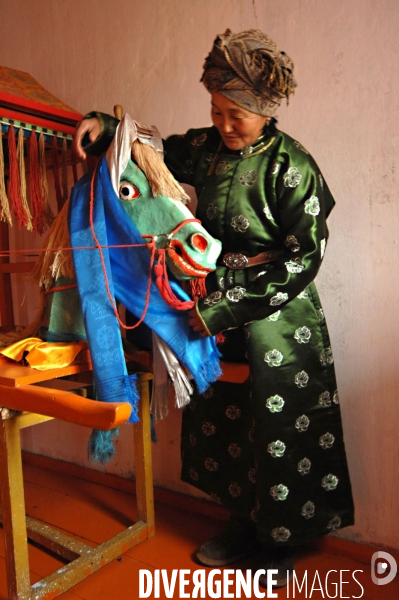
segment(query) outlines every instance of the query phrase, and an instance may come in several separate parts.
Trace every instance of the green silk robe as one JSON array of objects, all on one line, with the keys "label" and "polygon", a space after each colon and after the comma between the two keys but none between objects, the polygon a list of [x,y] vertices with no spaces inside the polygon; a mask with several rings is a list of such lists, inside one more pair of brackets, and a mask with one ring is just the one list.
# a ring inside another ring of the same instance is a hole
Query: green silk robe
[{"label": "green silk robe", "polygon": [[[243,384],[216,382],[202,395],[195,395],[189,406],[184,409],[181,440],[183,480],[202,490],[233,511],[252,518],[257,524],[258,537],[264,544],[297,546],[342,527],[353,524],[353,503],[344,446],[338,394],[328,330],[314,281],[322,260],[328,236],[326,220],[335,203],[316,163],[301,144],[271,126],[247,153],[232,152],[221,146],[220,136],[214,127],[188,131],[185,136],[171,136],[164,143],[166,164],[180,182],[194,186],[198,197],[197,215],[209,232],[223,243],[222,254],[237,252],[251,258],[268,250],[280,250],[280,257],[268,263],[241,269],[231,269],[221,264],[207,279],[207,296],[198,302],[198,311],[210,334],[225,332],[226,340],[220,347],[225,360],[250,363],[250,378]],[[99,144],[105,149],[115,129],[115,120],[97,113],[104,130]]]},{"label": "green silk robe", "polygon": [[258,536],[264,544],[302,545],[322,535],[353,523],[353,505],[343,439],[339,402],[330,341],[322,307],[313,281],[321,264],[328,236],[326,220],[335,203],[317,165],[304,146],[271,127],[247,155],[220,148],[220,136],[214,127],[190,131],[184,136],[172,136],[165,141],[166,163],[178,180],[194,186],[198,197],[197,215],[207,230],[223,244],[222,254],[237,252],[251,258],[267,250],[281,250],[281,257],[269,263],[242,269],[230,269],[222,264],[207,279],[207,296],[198,302],[198,311],[211,334],[226,332],[226,342],[219,346],[226,360],[249,361],[251,377],[245,384],[216,383],[202,396],[197,395],[184,411],[182,430],[182,479],[206,492],[233,511],[249,516],[257,523]]}]

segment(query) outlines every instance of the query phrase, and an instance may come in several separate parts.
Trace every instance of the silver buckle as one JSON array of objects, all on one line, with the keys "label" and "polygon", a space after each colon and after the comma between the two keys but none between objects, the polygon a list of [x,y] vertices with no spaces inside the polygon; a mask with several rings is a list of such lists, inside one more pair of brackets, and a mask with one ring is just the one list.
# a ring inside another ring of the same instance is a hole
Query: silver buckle
[{"label": "silver buckle", "polygon": [[222,261],[224,265],[231,269],[241,269],[245,268],[248,262],[248,258],[244,255],[239,253],[228,253],[224,255]]}]

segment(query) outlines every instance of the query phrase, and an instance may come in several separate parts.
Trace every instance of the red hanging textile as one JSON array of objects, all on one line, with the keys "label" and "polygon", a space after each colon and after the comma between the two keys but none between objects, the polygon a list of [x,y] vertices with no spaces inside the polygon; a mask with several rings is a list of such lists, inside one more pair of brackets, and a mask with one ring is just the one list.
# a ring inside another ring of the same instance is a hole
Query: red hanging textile
[{"label": "red hanging textile", "polygon": [[19,227],[22,228],[29,224],[29,218],[23,206],[23,202],[21,194],[21,186],[16,147],[16,138],[13,124],[9,126],[8,139],[9,169],[8,197],[10,201],[11,213],[17,220]]},{"label": "red hanging textile", "polygon": [[49,203],[48,192],[46,169],[45,142],[43,132],[40,132],[39,139],[39,152],[40,174],[40,178],[41,194],[43,198],[44,210],[44,217],[46,225],[50,227],[54,219],[54,215]]},{"label": "red hanging textile", "polygon": [[28,222],[26,226],[27,230],[33,230],[32,217],[29,208],[27,196],[26,174],[25,169],[25,160],[24,133],[22,127],[18,131],[17,154],[17,158],[19,166],[20,187],[21,193],[22,205],[28,219]]},{"label": "red hanging textile", "polygon": [[54,135],[52,143],[52,161],[54,177],[55,189],[57,204],[58,211],[59,213],[64,203],[61,189],[58,164],[58,146],[57,137],[58,136]]},{"label": "red hanging textile", "polygon": [[40,177],[40,170],[38,148],[37,140],[35,131],[33,129],[30,136],[29,153],[29,177],[30,189],[31,207],[33,215],[33,228],[41,235],[45,232],[46,224],[44,210],[44,199],[42,193]]},{"label": "red hanging textile", "polygon": [[12,226],[12,219],[10,210],[9,199],[8,200],[5,184],[5,170],[2,137],[0,133],[0,220],[7,222]]},{"label": "red hanging textile", "polygon": [[67,162],[67,141],[64,136],[62,144],[62,192],[63,204],[67,200],[68,196],[68,185]]}]

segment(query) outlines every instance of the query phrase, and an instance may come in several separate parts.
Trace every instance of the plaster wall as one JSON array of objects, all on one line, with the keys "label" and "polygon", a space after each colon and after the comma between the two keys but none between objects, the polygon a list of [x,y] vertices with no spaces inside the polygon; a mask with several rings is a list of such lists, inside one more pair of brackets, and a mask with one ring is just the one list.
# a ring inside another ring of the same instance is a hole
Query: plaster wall
[{"label": "plaster wall", "polygon": [[[255,27],[264,30],[295,60],[298,87],[288,109],[283,105],[279,112],[279,127],[297,139],[315,156],[338,203],[330,219],[331,236],[323,267],[317,280],[332,338],[356,508],[356,525],[339,533],[346,538],[399,548],[398,456],[396,438],[399,420],[397,350],[398,281],[398,157],[399,151],[398,111],[399,5],[396,0],[281,0],[277,3],[270,0],[146,0],[82,1],[74,0],[0,0],[0,63],[30,73],[45,87],[82,114],[92,109],[111,112],[114,104],[119,103],[138,120],[156,124],[164,136],[209,123],[209,97],[199,82],[203,61],[216,34],[229,27],[234,31]],[[25,433],[25,449],[85,465],[87,432],[72,425],[48,423]],[[173,489],[195,494],[192,489],[179,481],[179,413],[175,410],[158,428],[159,443],[154,447],[155,483]],[[119,440],[117,456],[106,469],[127,477],[133,470],[130,447],[130,427],[125,427]]]}]

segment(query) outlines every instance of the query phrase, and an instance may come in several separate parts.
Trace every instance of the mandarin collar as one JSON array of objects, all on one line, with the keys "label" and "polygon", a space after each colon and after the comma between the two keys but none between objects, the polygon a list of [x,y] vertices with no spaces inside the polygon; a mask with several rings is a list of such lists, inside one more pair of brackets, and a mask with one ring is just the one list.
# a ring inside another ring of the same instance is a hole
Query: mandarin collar
[{"label": "mandarin collar", "polygon": [[259,154],[263,152],[268,149],[273,142],[275,138],[277,132],[273,122],[270,125],[265,127],[262,134],[254,143],[239,150],[231,150],[225,146],[222,141],[221,152],[244,158]]}]

